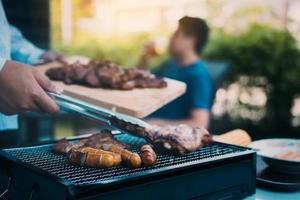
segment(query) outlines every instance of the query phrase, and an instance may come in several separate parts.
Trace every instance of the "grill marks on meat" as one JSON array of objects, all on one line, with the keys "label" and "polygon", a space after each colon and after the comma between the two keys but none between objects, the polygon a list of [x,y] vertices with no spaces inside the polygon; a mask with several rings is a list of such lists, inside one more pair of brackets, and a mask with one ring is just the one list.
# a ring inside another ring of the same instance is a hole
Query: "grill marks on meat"
[{"label": "grill marks on meat", "polygon": [[92,87],[99,87],[113,89],[130,90],[134,88],[163,88],[167,86],[167,82],[161,78],[157,77],[149,72],[150,71],[134,68],[129,69],[121,67],[109,61],[92,61],[86,65],[77,62],[73,64],[62,67],[55,68],[51,68],[47,70],[46,74],[50,79],[55,80],[59,80],[63,81],[67,84],[79,84],[86,85]]},{"label": "grill marks on meat", "polygon": [[122,127],[122,129],[128,131],[128,132],[137,136],[142,137],[154,145],[155,145],[182,155],[188,152],[196,151],[201,148],[213,142],[212,136],[208,132],[206,129],[198,127],[194,128],[186,125],[170,126],[153,126],[150,128],[146,129],[130,123],[119,119],[115,117],[111,117],[111,123],[116,126]]}]

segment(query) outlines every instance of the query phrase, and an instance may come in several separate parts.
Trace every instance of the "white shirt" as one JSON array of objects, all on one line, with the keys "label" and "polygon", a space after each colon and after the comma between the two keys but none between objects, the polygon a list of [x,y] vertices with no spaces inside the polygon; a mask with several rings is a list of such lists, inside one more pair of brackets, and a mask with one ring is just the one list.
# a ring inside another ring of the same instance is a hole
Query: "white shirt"
[{"label": "white shirt", "polygon": [[[41,56],[44,52],[44,50],[38,48],[31,43],[23,37],[22,33],[16,28],[12,26],[10,26],[8,22],[3,8],[2,1],[0,0],[0,74],[4,65],[7,60],[15,60],[27,64],[33,64],[38,63]],[[0,114],[0,131],[4,130],[13,129],[17,129],[18,127],[17,115],[11,116],[7,116],[1,113]]]}]

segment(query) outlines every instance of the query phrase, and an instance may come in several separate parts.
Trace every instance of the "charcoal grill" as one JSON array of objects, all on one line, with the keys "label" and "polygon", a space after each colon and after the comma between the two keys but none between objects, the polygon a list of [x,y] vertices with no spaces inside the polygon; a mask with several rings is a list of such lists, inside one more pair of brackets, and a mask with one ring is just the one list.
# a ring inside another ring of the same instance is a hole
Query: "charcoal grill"
[{"label": "charcoal grill", "polygon": [[[256,167],[255,162],[256,156],[254,152],[249,149],[231,145],[219,143],[214,143],[195,152],[189,153],[183,156],[178,156],[163,152],[158,152],[158,160],[156,165],[151,167],[143,167],[136,169],[131,169],[120,166],[107,169],[98,169],[71,165],[64,156],[54,154],[50,152],[51,144],[18,148],[4,149],[0,151],[0,180],[1,189],[0,194],[7,188],[4,198],[13,199],[40,199],[44,200],[81,199],[128,199],[132,200],[139,199],[217,199],[240,199],[252,194],[255,192],[255,181]],[[120,134],[115,137],[120,140],[131,144],[131,150],[136,152],[145,141],[141,139],[125,134]]]}]

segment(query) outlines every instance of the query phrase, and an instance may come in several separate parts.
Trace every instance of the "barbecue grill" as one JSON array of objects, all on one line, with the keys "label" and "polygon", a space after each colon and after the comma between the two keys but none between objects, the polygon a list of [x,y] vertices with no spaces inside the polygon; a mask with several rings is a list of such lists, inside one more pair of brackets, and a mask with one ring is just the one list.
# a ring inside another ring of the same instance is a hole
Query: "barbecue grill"
[{"label": "barbecue grill", "polygon": [[[158,157],[156,165],[151,167],[143,167],[136,169],[130,169],[123,166],[119,166],[105,169],[99,169],[71,165],[64,156],[54,154],[50,152],[51,144],[18,148],[4,149],[0,151],[0,187],[1,189],[0,194],[6,190],[5,194],[2,197],[6,199],[40,199],[44,200],[79,199],[128,199],[132,200],[139,199],[230,199],[239,199],[255,193],[256,156],[254,151],[246,148],[216,142],[195,152],[189,153],[182,156],[178,156],[162,151],[157,151]],[[131,150],[137,152],[140,146],[146,142],[142,139],[131,136],[125,133],[115,135],[118,140],[131,144]]]}]

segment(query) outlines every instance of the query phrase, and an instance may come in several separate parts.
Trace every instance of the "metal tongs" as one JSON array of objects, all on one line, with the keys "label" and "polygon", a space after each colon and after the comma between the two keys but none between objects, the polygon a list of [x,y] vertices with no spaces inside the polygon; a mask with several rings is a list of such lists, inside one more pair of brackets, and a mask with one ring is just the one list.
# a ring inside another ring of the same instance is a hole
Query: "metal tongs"
[{"label": "metal tongs", "polygon": [[83,101],[74,98],[66,95],[64,94],[58,94],[50,92],[48,92],[48,95],[53,98],[63,111],[74,113],[93,119],[97,121],[100,121],[105,123],[112,127],[122,130],[122,127],[116,127],[116,125],[111,123],[110,119],[113,117],[117,118],[117,119],[137,125],[141,127],[148,128],[150,125],[143,121],[137,118],[128,115],[115,112]]}]

